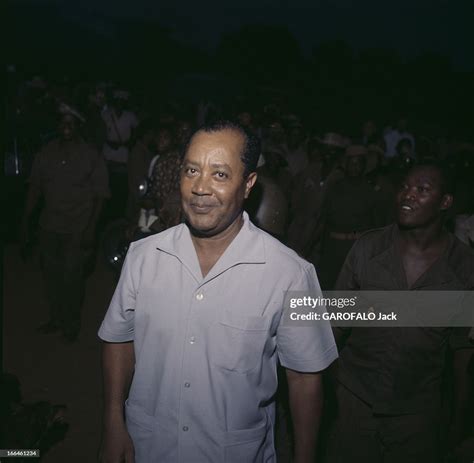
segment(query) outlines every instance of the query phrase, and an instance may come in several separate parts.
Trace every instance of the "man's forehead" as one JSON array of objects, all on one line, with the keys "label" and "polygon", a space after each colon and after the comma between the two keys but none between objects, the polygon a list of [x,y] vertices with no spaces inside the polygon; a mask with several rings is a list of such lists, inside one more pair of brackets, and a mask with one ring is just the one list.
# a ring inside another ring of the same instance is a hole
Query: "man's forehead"
[{"label": "man's forehead", "polygon": [[406,181],[411,181],[419,183],[421,182],[428,183],[435,185],[437,184],[441,184],[442,177],[441,173],[437,168],[429,166],[424,167],[418,167],[413,169],[408,173],[406,177]]},{"label": "man's forehead", "polygon": [[198,159],[212,154],[219,155],[225,155],[230,153],[234,154],[236,159],[240,159],[240,155],[242,151],[245,140],[244,136],[236,130],[232,129],[222,129],[224,130],[210,132],[200,131],[193,136],[188,146],[185,157],[187,159]]}]

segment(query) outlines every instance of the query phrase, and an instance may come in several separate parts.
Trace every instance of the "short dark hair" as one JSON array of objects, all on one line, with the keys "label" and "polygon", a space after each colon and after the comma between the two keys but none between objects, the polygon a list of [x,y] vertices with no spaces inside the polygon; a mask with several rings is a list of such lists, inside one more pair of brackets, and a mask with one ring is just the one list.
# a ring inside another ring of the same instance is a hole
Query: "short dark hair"
[{"label": "short dark hair", "polygon": [[200,132],[210,133],[223,131],[224,130],[233,130],[238,132],[245,138],[245,143],[240,157],[244,165],[244,171],[243,175],[246,179],[249,174],[256,171],[261,151],[261,143],[259,138],[240,124],[234,121],[228,120],[218,120],[203,125],[195,130],[190,136],[185,146],[184,153],[186,153],[189,147],[190,142],[195,135]]},{"label": "short dark hair", "polygon": [[429,168],[437,170],[440,176],[442,193],[443,195],[446,194],[454,195],[456,188],[455,176],[453,170],[450,166],[443,162],[435,160],[425,159],[417,162],[410,168],[407,174],[411,171],[415,169],[422,168]]}]

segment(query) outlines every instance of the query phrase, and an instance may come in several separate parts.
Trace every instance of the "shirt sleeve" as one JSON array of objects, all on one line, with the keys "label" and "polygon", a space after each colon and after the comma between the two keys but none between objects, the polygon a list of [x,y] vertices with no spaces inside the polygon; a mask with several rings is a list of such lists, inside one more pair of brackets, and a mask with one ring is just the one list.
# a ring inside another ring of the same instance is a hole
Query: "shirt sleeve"
[{"label": "shirt sleeve", "polygon": [[107,342],[125,342],[134,340],[134,317],[137,289],[137,283],[134,279],[133,273],[131,268],[133,259],[133,247],[134,243],[131,243],[124,264],[118,284],[98,333],[99,338]]},{"label": "shirt sleeve", "polygon": [[[283,315],[277,330],[277,350],[280,362],[283,367],[302,372],[316,372],[326,369],[338,356],[337,349],[329,321],[318,320],[320,321],[293,322]],[[301,278],[288,291],[300,291],[306,295],[316,298],[323,295],[313,266],[309,265],[303,271]]]}]

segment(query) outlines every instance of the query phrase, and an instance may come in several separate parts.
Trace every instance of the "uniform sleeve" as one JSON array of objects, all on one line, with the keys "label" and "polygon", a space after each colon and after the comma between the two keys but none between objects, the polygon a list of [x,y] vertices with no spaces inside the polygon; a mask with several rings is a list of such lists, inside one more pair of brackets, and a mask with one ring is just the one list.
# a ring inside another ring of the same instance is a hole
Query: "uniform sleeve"
[{"label": "uniform sleeve", "polygon": [[96,150],[94,150],[93,157],[94,161],[94,165],[90,180],[95,196],[101,198],[109,198],[110,196],[109,183],[108,174],[104,159]]},{"label": "uniform sleeve", "polygon": [[133,252],[133,247],[134,243],[132,243],[127,254],[118,284],[98,333],[99,338],[107,342],[125,342],[134,340],[134,318],[137,289],[137,283],[134,278],[132,270]]},{"label": "uniform sleeve", "polygon": [[[303,323],[284,320],[284,315],[277,330],[277,350],[280,362],[283,367],[302,372],[316,372],[326,369],[338,356],[337,349],[329,321],[310,321]],[[288,290],[293,291],[300,291],[311,297],[323,296],[320,287],[314,267],[310,264],[303,272],[302,277]]]}]

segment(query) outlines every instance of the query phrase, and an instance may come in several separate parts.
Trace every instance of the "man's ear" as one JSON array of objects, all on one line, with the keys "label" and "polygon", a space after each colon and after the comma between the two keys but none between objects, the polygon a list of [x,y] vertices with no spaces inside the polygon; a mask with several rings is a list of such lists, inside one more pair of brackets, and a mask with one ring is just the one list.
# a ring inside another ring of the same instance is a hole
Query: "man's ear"
[{"label": "man's ear", "polygon": [[446,210],[450,208],[452,206],[453,202],[453,195],[449,194],[445,194],[442,199],[441,206],[440,210]]},{"label": "man's ear", "polygon": [[245,199],[247,199],[249,195],[251,190],[255,184],[257,179],[257,173],[255,172],[251,172],[253,173],[250,173],[245,182],[246,182],[245,191]]}]

